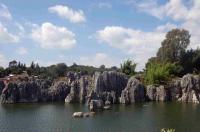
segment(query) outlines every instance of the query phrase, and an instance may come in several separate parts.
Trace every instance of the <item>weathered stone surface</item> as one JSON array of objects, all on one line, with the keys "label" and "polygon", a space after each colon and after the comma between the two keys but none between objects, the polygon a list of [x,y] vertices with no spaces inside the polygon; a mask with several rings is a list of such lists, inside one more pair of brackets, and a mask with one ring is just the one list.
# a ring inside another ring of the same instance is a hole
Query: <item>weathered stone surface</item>
[{"label": "weathered stone surface", "polygon": [[103,109],[104,105],[102,100],[91,100],[89,106],[90,111],[104,110]]},{"label": "weathered stone surface", "polygon": [[147,86],[147,99],[151,101],[170,101],[171,99],[171,89],[165,86],[161,85],[157,87],[152,85],[148,85],[150,86]]},{"label": "weathered stone surface", "polygon": [[200,99],[200,76],[198,75],[187,74],[181,78],[177,78],[173,79],[168,84],[164,85],[156,86],[150,85],[145,88],[143,84],[136,77],[132,77],[128,80],[127,76],[121,73],[112,71],[106,71],[102,73],[95,73],[94,76],[84,75],[80,73],[69,72],[66,77],[54,80],[44,79],[35,79],[19,80],[13,81],[6,85],[0,80],[0,85],[1,103],[10,103],[33,102],[61,101],[64,101],[70,103],[83,103],[88,102],[88,104],[92,109],[96,109],[96,102],[91,100],[97,100],[101,102],[103,107],[105,105],[110,105],[116,103],[130,104],[136,102],[142,102],[146,100],[155,101],[171,101],[192,102],[199,103]]},{"label": "weathered stone surface", "polygon": [[144,86],[139,80],[134,77],[131,77],[128,81],[126,88],[122,91],[121,95],[120,102],[126,104],[130,104],[136,102],[141,102],[145,101],[146,93],[145,87]]},{"label": "weathered stone surface", "polygon": [[169,84],[168,85],[169,90],[170,88],[171,96],[171,101],[177,101],[180,97],[181,99],[182,94],[181,81],[181,79],[177,78],[179,79],[175,79]]},{"label": "weathered stone surface", "polygon": [[156,101],[156,95],[157,97],[156,93],[157,95],[156,90],[156,86],[152,85],[148,85],[146,89],[147,89],[147,99],[151,101]]},{"label": "weathered stone surface", "polygon": [[88,79],[88,77],[83,76],[79,79],[75,79],[75,80],[71,82],[71,84],[70,88],[71,88],[70,92],[65,99],[65,102],[68,103],[85,103],[86,101],[86,97],[88,92],[89,86],[90,88],[89,84],[91,80]]},{"label": "weathered stone surface", "polygon": [[63,101],[65,98],[70,92],[70,86],[64,81],[57,81],[59,82],[55,82],[49,89],[48,94],[50,96],[50,100],[53,101]]},{"label": "weathered stone surface", "polygon": [[95,114],[95,112],[87,112],[83,114],[83,117],[93,117]]},{"label": "weathered stone surface", "polygon": [[66,102],[74,103],[75,102],[80,103],[78,102],[84,103],[86,100],[87,93],[90,86],[91,77],[89,76],[81,76],[81,78],[78,74],[74,74],[70,72],[69,76],[66,77],[60,80],[54,80],[54,81],[46,79],[30,79],[23,81],[18,80],[10,82],[7,86],[3,86],[2,90],[1,101],[3,103],[10,103],[31,102],[38,102],[57,101],[62,101],[66,100]]},{"label": "weathered stone surface", "polygon": [[2,91],[5,86],[4,82],[2,81],[0,81],[0,96],[2,92]]},{"label": "weathered stone surface", "polygon": [[103,102],[109,101],[111,103],[115,103],[119,102],[119,98],[121,95],[122,90],[124,89],[126,85],[128,80],[127,76],[121,73],[114,71],[106,71],[102,73],[96,72],[94,76],[94,87],[90,95],[92,96],[88,96],[89,98],[89,100],[95,99],[99,99],[103,100]]},{"label": "weathered stone surface", "polygon": [[156,94],[157,92],[156,97],[156,101],[170,101],[171,100],[171,96],[170,89],[169,89],[162,85],[160,85],[160,86],[156,88]]},{"label": "weathered stone surface", "polygon": [[110,105],[106,105],[102,108],[105,110],[111,110],[111,106]]},{"label": "weathered stone surface", "polygon": [[192,102],[199,103],[200,86],[200,77],[197,75],[188,74],[184,76],[183,77],[181,80],[182,95],[180,99],[179,97],[179,101],[186,102]]},{"label": "weathered stone surface", "polygon": [[79,117],[79,118],[84,116],[84,113],[82,112],[75,112],[73,113],[73,117],[76,117],[74,118],[78,117]]},{"label": "weathered stone surface", "polygon": [[183,78],[174,79],[168,84],[164,86],[161,85],[157,87],[155,86],[147,86],[147,96],[149,100],[156,101],[173,101],[190,102],[199,103],[200,89],[200,77],[197,75],[188,74],[182,77]]}]

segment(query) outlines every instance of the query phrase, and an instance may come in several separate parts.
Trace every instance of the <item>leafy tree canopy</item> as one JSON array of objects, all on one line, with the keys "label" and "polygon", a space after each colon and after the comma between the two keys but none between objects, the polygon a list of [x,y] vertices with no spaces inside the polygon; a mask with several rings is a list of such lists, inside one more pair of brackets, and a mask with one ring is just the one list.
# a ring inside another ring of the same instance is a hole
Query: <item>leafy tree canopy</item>
[{"label": "leafy tree canopy", "polygon": [[121,72],[125,73],[126,75],[130,75],[131,76],[135,74],[136,72],[135,71],[137,64],[132,61],[128,59],[129,60],[127,60],[122,64],[121,65]]}]

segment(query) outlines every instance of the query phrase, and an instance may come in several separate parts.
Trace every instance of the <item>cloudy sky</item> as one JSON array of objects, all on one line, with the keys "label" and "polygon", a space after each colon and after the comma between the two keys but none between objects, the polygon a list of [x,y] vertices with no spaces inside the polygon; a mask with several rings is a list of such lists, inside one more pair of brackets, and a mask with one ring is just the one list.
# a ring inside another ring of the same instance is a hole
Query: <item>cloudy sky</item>
[{"label": "cloudy sky", "polygon": [[138,63],[137,70],[142,70],[148,58],[155,56],[157,50],[160,46],[161,41],[163,40],[166,32],[173,28],[184,28],[190,31],[191,35],[191,44],[189,48],[197,48],[200,44],[200,0],[106,0],[77,0],[0,0],[0,65],[6,67],[9,61],[14,59],[29,64],[33,61],[37,62],[41,65],[45,66],[61,62],[65,62],[68,66],[75,62],[79,64],[98,66],[104,64],[108,67],[115,65],[118,66],[126,59],[131,59]]}]

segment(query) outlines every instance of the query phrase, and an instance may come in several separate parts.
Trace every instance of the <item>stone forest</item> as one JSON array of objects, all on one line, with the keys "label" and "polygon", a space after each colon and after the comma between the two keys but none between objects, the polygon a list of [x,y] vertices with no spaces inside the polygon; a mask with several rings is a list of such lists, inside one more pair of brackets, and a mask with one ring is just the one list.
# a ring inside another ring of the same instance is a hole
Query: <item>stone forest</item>
[{"label": "stone forest", "polygon": [[98,68],[78,65],[74,63],[72,66],[67,66],[63,63],[46,67],[41,67],[33,62],[29,67],[22,63],[15,61],[10,62],[8,68],[1,68],[1,79],[0,83],[1,103],[5,104],[12,103],[24,103],[47,102],[52,102],[61,101],[67,103],[76,103],[87,104],[91,111],[95,111],[99,109],[103,109],[110,108],[110,105],[117,104],[131,104],[150,101],[165,101],[163,102],[171,101],[200,103],[200,78],[199,74],[200,70],[200,49],[192,50],[188,50],[187,48],[190,42],[190,35],[188,31],[183,29],[173,29],[166,34],[166,38],[162,42],[161,46],[158,51],[156,57],[150,58],[144,71],[138,72],[134,71],[137,64],[130,60],[125,61],[120,68],[114,66],[106,69],[104,65]]}]

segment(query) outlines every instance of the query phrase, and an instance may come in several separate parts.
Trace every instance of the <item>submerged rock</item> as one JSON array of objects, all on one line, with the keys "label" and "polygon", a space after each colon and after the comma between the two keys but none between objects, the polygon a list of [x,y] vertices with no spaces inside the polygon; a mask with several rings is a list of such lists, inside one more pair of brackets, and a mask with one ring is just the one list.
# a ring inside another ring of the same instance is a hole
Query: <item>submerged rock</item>
[{"label": "submerged rock", "polygon": [[105,110],[111,110],[111,106],[110,105],[106,105],[102,108]]},{"label": "submerged rock", "polygon": [[73,115],[73,117],[83,117],[84,113],[82,112],[74,112]]},{"label": "submerged rock", "polygon": [[89,110],[92,111],[103,110],[104,105],[102,100],[91,100],[89,106]]}]

